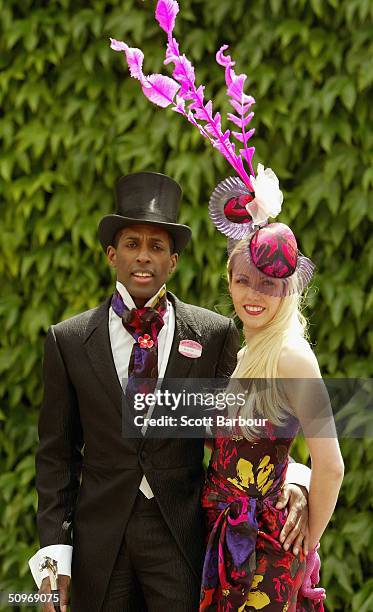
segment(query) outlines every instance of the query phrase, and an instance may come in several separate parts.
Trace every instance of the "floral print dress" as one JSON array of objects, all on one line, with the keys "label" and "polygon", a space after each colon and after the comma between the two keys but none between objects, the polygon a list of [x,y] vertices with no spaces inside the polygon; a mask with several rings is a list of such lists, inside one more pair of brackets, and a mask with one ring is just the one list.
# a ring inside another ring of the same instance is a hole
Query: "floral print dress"
[{"label": "floral print dress", "polygon": [[233,435],[229,438],[216,438],[202,496],[202,504],[206,517],[208,537],[202,582],[200,612],[246,612],[252,610],[263,610],[267,612],[323,612],[323,604],[303,597],[299,592],[305,570],[305,557],[302,549],[296,557],[291,550],[285,551],[279,541],[279,536],[287,516],[287,509],[279,510],[275,506],[285,480],[289,448],[298,428],[298,423],[291,417],[287,424],[285,438],[282,431],[280,437],[275,433],[278,429],[271,428],[267,436],[257,439],[252,443],[240,435]]}]

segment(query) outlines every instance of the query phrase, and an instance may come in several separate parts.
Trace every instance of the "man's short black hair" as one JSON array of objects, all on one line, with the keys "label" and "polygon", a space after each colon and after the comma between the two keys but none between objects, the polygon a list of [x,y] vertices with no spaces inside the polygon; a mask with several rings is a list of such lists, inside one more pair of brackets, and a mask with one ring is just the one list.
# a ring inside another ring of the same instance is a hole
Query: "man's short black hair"
[{"label": "man's short black hair", "polygon": [[[121,229],[117,231],[114,237],[113,241],[113,245],[115,249],[117,249],[120,237],[122,232],[125,228],[121,228]],[[170,254],[174,254],[175,243],[173,238],[169,232],[167,232],[169,238],[169,242]]]}]

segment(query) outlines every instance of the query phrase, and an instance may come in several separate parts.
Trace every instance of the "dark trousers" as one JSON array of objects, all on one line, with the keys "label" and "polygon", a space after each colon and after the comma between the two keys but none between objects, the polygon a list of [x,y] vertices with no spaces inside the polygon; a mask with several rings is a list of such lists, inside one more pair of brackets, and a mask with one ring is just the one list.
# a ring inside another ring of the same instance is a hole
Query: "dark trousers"
[{"label": "dark trousers", "polygon": [[162,516],[155,498],[149,500],[139,492],[115,563],[102,608],[102,612],[197,612],[199,605],[200,581],[192,571],[177,545],[169,529]]}]

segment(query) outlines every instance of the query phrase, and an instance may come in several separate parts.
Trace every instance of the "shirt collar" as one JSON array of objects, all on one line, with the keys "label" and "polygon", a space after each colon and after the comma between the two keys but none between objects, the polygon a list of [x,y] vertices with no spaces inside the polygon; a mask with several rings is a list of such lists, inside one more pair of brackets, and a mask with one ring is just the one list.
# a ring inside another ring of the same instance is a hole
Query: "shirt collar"
[{"label": "shirt collar", "polygon": [[[135,304],[133,299],[124,285],[120,281],[116,281],[116,288],[120,294],[122,298],[125,305],[130,309],[137,308],[136,304]],[[155,294],[146,302],[145,307],[152,306],[161,292],[167,288],[165,284],[160,288],[156,294]],[[167,308],[169,306],[167,300]]]}]

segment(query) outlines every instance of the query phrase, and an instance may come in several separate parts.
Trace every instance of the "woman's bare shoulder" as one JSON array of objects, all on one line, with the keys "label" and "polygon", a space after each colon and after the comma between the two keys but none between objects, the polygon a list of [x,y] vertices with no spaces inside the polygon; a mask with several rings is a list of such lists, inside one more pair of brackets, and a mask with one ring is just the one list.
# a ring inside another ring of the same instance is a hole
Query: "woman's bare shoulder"
[{"label": "woman's bare shoulder", "polygon": [[299,337],[295,338],[293,337],[286,340],[281,350],[278,366],[278,373],[280,378],[311,378],[320,377],[321,375],[317,359],[310,345],[306,339]]}]

